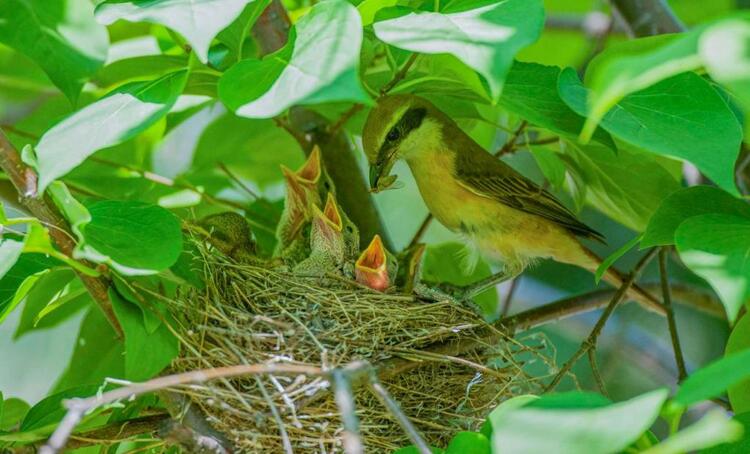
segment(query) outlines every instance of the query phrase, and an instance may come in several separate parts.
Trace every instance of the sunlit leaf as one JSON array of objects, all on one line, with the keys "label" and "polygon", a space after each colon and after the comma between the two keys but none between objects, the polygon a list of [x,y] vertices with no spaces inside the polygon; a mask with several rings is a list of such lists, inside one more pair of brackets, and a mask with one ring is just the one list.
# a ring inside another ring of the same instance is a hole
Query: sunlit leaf
[{"label": "sunlit leaf", "polygon": [[439,12],[415,11],[404,9],[402,16],[376,22],[373,26],[377,37],[381,40],[396,47],[414,52],[430,54],[450,53],[481,74],[489,85],[491,97],[496,101],[500,96],[505,78],[517,52],[538,39],[544,20],[542,2],[538,0],[507,0],[500,2],[459,1],[451,3],[446,9]]}]

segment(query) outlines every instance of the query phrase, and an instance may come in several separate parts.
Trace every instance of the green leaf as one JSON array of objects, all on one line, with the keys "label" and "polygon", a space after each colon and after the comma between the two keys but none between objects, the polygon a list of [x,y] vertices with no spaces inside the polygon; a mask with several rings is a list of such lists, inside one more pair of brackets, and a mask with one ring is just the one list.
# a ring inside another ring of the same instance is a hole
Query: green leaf
[{"label": "green leaf", "polygon": [[222,101],[240,116],[250,118],[272,118],[294,104],[312,104],[339,101],[371,102],[362,88],[358,77],[360,53],[362,40],[361,19],[355,7],[343,0],[331,0],[317,4],[291,28],[289,41],[285,47],[261,60],[253,59],[244,60],[231,67],[220,79],[218,92]]},{"label": "green leaf", "polygon": [[179,219],[167,210],[158,206],[139,202],[110,200],[97,202],[87,207],[92,219],[83,229],[85,241],[76,252],[76,256],[97,262],[109,264],[119,271],[126,274],[150,274],[167,269],[176,262],[182,250],[182,237]]},{"label": "green leaf", "polygon": [[398,17],[376,22],[373,26],[378,39],[404,50],[429,54],[452,54],[483,76],[489,86],[492,99],[496,101],[500,97],[504,81],[518,51],[537,40],[541,32],[544,21],[544,12],[541,0],[507,0],[500,2],[479,2],[480,6],[474,1],[452,2],[445,11],[437,12],[403,10],[409,13]]},{"label": "green leaf", "polygon": [[115,291],[110,291],[110,297],[116,314],[125,334],[125,375],[128,380],[137,381],[143,381],[151,378],[169,365],[179,352],[179,345],[178,340],[172,333],[166,324],[161,324],[153,333],[149,333],[145,326],[141,309],[136,305],[123,299]]},{"label": "green leaf", "polygon": [[[549,66],[533,63],[526,63],[515,61],[508,74],[499,103],[501,107],[520,116],[531,123],[545,128],[555,133],[570,139],[577,139],[584,123],[584,118],[572,110],[560,97],[557,86],[561,68],[553,66]],[[610,135],[602,129],[597,129],[593,139],[598,143],[614,150],[616,147]]]},{"label": "green leaf", "polygon": [[252,0],[203,0],[199,1],[191,0],[149,0],[115,1],[109,0],[98,5],[96,9],[96,19],[105,25],[109,25],[120,19],[132,22],[146,22],[164,25],[178,32],[188,41],[198,57],[205,64],[208,60],[208,51],[212,41],[218,33],[232,23]]},{"label": "green leaf", "polygon": [[122,340],[118,339],[110,324],[98,307],[92,307],[87,313],[81,324],[72,357],[65,371],[55,385],[54,390],[59,391],[83,384],[88,385],[101,385],[107,377],[125,377],[124,346]]},{"label": "green leaf", "polygon": [[569,171],[585,190],[585,200],[611,218],[638,232],[645,229],[652,214],[657,209],[662,198],[680,188],[680,184],[662,164],[664,159],[653,155],[621,147],[616,154],[611,150],[601,146],[591,145],[579,146],[566,142],[565,152],[559,155],[566,163]]},{"label": "green leaf", "polygon": [[72,1],[58,2],[53,6],[46,0],[4,0],[0,5],[0,41],[24,54],[36,62],[47,74],[52,82],[74,103],[87,79],[102,66],[107,56],[108,36],[106,28],[94,22],[92,3],[87,1]]},{"label": "green leaf", "polygon": [[10,271],[17,261],[23,251],[24,243],[20,241],[13,240],[9,238],[0,239],[0,278],[2,278]]},{"label": "green leaf", "polygon": [[730,354],[692,373],[682,384],[673,399],[675,403],[687,407],[696,403],[719,396],[731,386],[750,375],[750,350],[743,350],[739,352]]},{"label": "green leaf", "polygon": [[92,78],[91,82],[104,89],[130,82],[136,82],[146,80],[155,79],[183,69],[188,66],[188,59],[184,56],[175,56],[174,55],[151,55],[139,56],[118,60],[109,64],[97,72]]},{"label": "green leaf", "polygon": [[689,33],[648,37],[615,44],[609,47],[592,60],[586,72],[586,84],[591,90],[589,101],[589,115],[584,136],[588,135],[587,129],[595,127],[606,113],[628,94],[647,88],[658,82],[681,73],[699,68],[702,62],[696,51],[699,34],[694,30]]},{"label": "green leaf", "polygon": [[615,262],[629,251],[635,247],[642,238],[642,234],[634,237],[607,257],[597,268],[595,274],[595,281],[598,283],[606,272]]},{"label": "green leaf", "polygon": [[[727,341],[725,349],[725,356],[733,355],[745,351],[750,351],[750,317],[743,316],[734,326]],[[735,413],[744,413],[750,411],[750,377],[747,377],[729,386],[727,392],[731,406]]]},{"label": "green leaf", "polygon": [[675,244],[674,234],[678,227],[684,220],[697,215],[716,213],[750,217],[750,205],[720,189],[708,186],[694,186],[676,191],[665,198],[651,217],[641,243],[642,248]]},{"label": "green leaf", "polygon": [[450,442],[444,453],[447,454],[490,454],[491,452],[489,440],[483,434],[474,432],[463,431],[457,433]]},{"label": "green leaf", "polygon": [[493,447],[496,452],[511,452],[515,453],[528,452],[553,452],[557,454],[573,454],[584,453],[591,454],[619,452],[637,440],[655,421],[668,394],[667,390],[659,389],[634,398],[627,401],[594,408],[575,408],[571,409],[522,407],[503,413],[492,419],[493,433],[492,437]]},{"label": "green leaf", "polygon": [[750,14],[741,17],[727,19],[707,28],[701,36],[698,46],[698,50],[704,61],[707,70],[714,80],[731,90],[745,109],[746,113],[750,113]]},{"label": "green leaf", "polygon": [[572,409],[595,408],[605,407],[612,404],[612,401],[600,394],[590,392],[572,391],[568,392],[558,393],[545,395],[537,399],[530,401],[524,406],[534,408],[559,409]]},{"label": "green leaf", "polygon": [[732,443],[726,443],[701,451],[701,454],[745,454],[750,451],[750,413],[736,414],[732,419],[738,423],[741,424],[744,429],[744,435],[738,440]]},{"label": "green leaf", "polygon": [[[66,319],[74,314],[91,301],[86,290],[70,268],[62,268],[52,270],[40,276],[26,296],[21,319],[14,335],[15,340],[32,330],[47,328]],[[51,315],[43,324],[39,323],[42,317],[47,314]],[[49,313],[56,308],[60,309],[54,316]],[[64,308],[60,307],[66,303],[72,303]]]},{"label": "green leaf", "polygon": [[[734,166],[742,139],[742,130],[734,114],[716,90],[705,80],[693,73],[685,73],[662,81],[646,89],[626,96],[602,118],[601,126],[615,136],[635,146],[650,152],[689,161],[696,165],[704,174],[718,185],[733,194],[737,193],[734,178]],[[561,73],[558,83],[561,97],[577,114],[586,115],[588,90],[582,85],[574,70],[567,68]]]},{"label": "green leaf", "polygon": [[741,438],[744,430],[742,424],[732,420],[723,410],[713,410],[704,415],[699,421],[671,436],[660,443],[642,452],[644,454],[681,454],[687,452],[694,452],[698,449],[710,447],[722,443],[735,441]]},{"label": "green leaf", "polygon": [[[451,242],[434,245],[429,245],[426,250],[423,265],[423,280],[431,282],[443,282],[455,285],[467,285],[492,275],[489,265],[480,258],[475,256],[470,256],[471,252],[463,245],[459,243]],[[482,309],[485,317],[489,319],[496,318],[499,310],[498,303],[498,295],[494,287],[473,298],[475,303]]]},{"label": "green leaf", "polygon": [[97,393],[99,386],[92,386],[79,386],[62,391],[49,396],[43,399],[29,410],[22,422],[20,427],[20,431],[27,432],[32,430],[46,427],[57,423],[62,419],[66,411],[62,404],[64,400],[78,397],[82,398],[91,396]]},{"label": "green leaf", "polygon": [[681,258],[685,265],[708,282],[719,296],[726,310],[728,319],[733,322],[742,306],[750,297],[750,261],[746,260],[750,253],[750,218],[723,214],[707,214],[692,217],[681,223],[675,234],[675,242]]},{"label": "green leaf", "polygon": [[217,39],[227,46],[236,61],[242,60],[244,52],[243,50],[245,42],[250,38],[250,32],[253,26],[262,13],[270,3],[270,0],[256,0],[246,6],[243,12],[227,27],[217,35]]},{"label": "green leaf", "polygon": [[362,25],[365,26],[372,24],[374,22],[376,13],[383,8],[394,6],[397,4],[397,0],[365,0],[356,6],[362,18]]},{"label": "green leaf", "polygon": [[64,175],[84,161],[88,156],[101,149],[121,143],[143,131],[165,115],[174,104],[184,88],[187,75],[187,71],[179,71],[149,82],[137,82],[124,85],[105,97],[85,107],[54,126],[43,135],[35,149],[38,162],[39,180],[40,193],[54,180]]},{"label": "green leaf", "polygon": [[22,400],[17,398],[2,399],[2,393],[0,393],[0,431],[9,431],[14,429],[23,419],[30,407],[29,404]]}]

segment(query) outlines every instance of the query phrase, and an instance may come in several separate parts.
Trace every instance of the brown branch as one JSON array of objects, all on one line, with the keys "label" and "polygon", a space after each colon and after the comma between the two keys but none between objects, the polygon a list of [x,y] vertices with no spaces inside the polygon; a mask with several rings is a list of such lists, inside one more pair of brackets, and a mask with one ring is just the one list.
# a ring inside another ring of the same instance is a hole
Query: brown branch
[{"label": "brown branch", "polygon": [[621,19],[629,36],[634,37],[641,37],[650,36],[668,33],[678,33],[684,31],[685,27],[674,14],[668,5],[665,0],[610,0],[613,10]]},{"label": "brown branch", "polygon": [[434,218],[433,213],[428,213],[422,222],[409,243],[407,249],[414,246],[419,243],[429,227]]},{"label": "brown branch", "polygon": [[558,372],[550,383],[545,389],[545,392],[553,391],[562,379],[572,368],[575,363],[589,350],[595,348],[600,334],[612,314],[617,306],[625,297],[629,288],[631,287],[643,269],[650,261],[656,253],[657,249],[653,248],[642,257],[621,285],[607,306],[592,330],[588,337],[584,340],[579,348],[563,366]]},{"label": "brown branch", "polygon": [[95,445],[107,445],[117,443],[131,438],[135,436],[156,432],[164,424],[171,419],[168,414],[157,414],[135,418],[124,421],[111,424],[92,430],[72,435],[66,446],[67,449],[75,449]]},{"label": "brown branch", "polygon": [[666,312],[666,317],[669,329],[670,336],[673,348],[678,374],[678,382],[682,382],[687,376],[685,363],[681,347],[675,319],[667,271],[667,255],[668,251],[666,248],[662,248],[659,253],[659,261],[660,281],[662,290],[663,302]]},{"label": "brown branch", "polygon": [[605,383],[599,369],[596,357],[596,348],[592,348],[587,351],[592,374],[601,394],[608,397],[608,392],[607,392]]},{"label": "brown branch", "polygon": [[522,120],[517,128],[511,136],[501,148],[493,155],[496,157],[501,157],[506,154],[511,152],[514,148],[518,139],[528,125],[528,123],[526,120]]},{"label": "brown branch", "polygon": [[[23,162],[20,155],[1,129],[0,131],[0,166],[13,184],[19,195],[19,202],[29,210],[33,216],[49,228],[49,234],[58,249],[64,254],[72,257],[76,244],[67,221],[60,212],[50,197],[44,194],[39,198],[37,192],[37,174]],[[115,314],[108,293],[109,283],[105,278],[88,276],[76,271],[80,279],[119,337],[122,338],[123,332]],[[82,261],[87,266],[91,265]]]},{"label": "brown branch", "polygon": [[383,96],[390,92],[397,84],[405,78],[408,72],[415,62],[419,55],[413,52],[408,59],[400,69],[394,76],[386,85],[381,88],[380,92],[381,96]]}]

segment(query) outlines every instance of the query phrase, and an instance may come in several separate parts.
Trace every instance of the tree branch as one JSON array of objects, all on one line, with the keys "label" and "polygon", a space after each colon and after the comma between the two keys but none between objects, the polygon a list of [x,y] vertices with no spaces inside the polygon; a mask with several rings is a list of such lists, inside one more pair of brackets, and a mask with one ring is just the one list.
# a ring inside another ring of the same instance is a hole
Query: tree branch
[{"label": "tree branch", "polygon": [[667,254],[668,250],[662,247],[659,253],[659,263],[660,279],[664,306],[666,311],[666,316],[675,357],[675,360],[678,372],[678,382],[683,381],[687,376],[686,368],[678,334],[676,324],[672,303],[671,292],[669,285],[667,271]]},{"label": "tree branch", "polygon": [[665,0],[610,0],[614,12],[622,19],[629,37],[641,37],[650,36],[668,33],[676,33],[684,31],[685,27],[672,11]]},{"label": "tree branch", "polygon": [[[23,162],[19,153],[12,144],[2,130],[0,130],[0,167],[5,173],[19,194],[19,202],[29,210],[33,216],[40,220],[44,225],[49,226],[49,233],[51,238],[62,253],[72,257],[76,244],[67,221],[60,212],[48,195],[42,193],[40,197],[37,193],[37,176],[33,169],[28,166]],[[123,332],[114,312],[111,302],[108,295],[109,282],[103,277],[93,277],[77,272],[78,276],[119,337],[122,338]],[[82,261],[86,266],[91,265]]]}]

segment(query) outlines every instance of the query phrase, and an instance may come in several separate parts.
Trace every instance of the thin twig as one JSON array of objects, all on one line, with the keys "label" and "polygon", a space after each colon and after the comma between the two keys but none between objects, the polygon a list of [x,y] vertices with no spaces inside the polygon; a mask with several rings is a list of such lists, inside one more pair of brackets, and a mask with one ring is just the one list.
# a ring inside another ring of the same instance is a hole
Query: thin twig
[{"label": "thin twig", "polygon": [[521,277],[519,276],[510,281],[508,291],[503,300],[501,308],[500,317],[505,318],[509,312],[511,303],[515,292],[518,286]]},{"label": "thin twig", "polygon": [[364,108],[364,105],[360,103],[354,103],[348,110],[342,114],[336,122],[329,126],[328,131],[329,134],[333,135],[337,134],[342,127],[357,113]]},{"label": "thin twig", "polygon": [[219,162],[217,165],[227,176],[231,180],[239,187],[243,190],[254,199],[259,200],[260,196],[247,185],[223,163]]},{"label": "thin twig", "polygon": [[377,397],[396,419],[398,423],[416,448],[422,454],[431,454],[432,452],[429,446],[409,419],[400,408],[398,404],[390,395],[386,389],[381,383],[375,373],[370,374],[370,388]]},{"label": "thin twig", "polygon": [[381,88],[380,92],[382,96],[386,94],[392,90],[397,84],[405,78],[408,72],[411,67],[415,62],[419,55],[420,54],[412,53],[409,58],[400,69],[394,76],[386,85]]},{"label": "thin twig", "polygon": [[365,450],[359,430],[359,420],[356,414],[356,408],[350,378],[344,370],[337,369],[331,372],[331,378],[334,388],[334,397],[340,412],[344,430],[342,434],[343,449],[346,454],[362,454]]},{"label": "thin twig", "polygon": [[546,387],[544,392],[553,391],[563,378],[572,368],[575,363],[590,349],[595,348],[598,338],[607,322],[617,306],[624,298],[627,292],[643,269],[650,261],[656,253],[657,249],[653,248],[642,257],[621,285],[605,309],[589,335],[582,343],[579,348],[563,366],[558,372],[548,386]]},{"label": "thin twig", "polygon": [[668,248],[661,248],[659,255],[659,263],[660,279],[662,291],[663,302],[666,312],[666,317],[675,358],[678,374],[678,382],[682,382],[687,377],[687,373],[676,324],[672,302],[671,292],[668,280],[667,269],[667,260]]},{"label": "thin twig", "polygon": [[547,138],[531,140],[521,143],[517,144],[519,148],[527,147],[534,145],[544,145],[559,142],[560,138],[558,137],[550,137]]},{"label": "thin twig", "polygon": [[280,117],[274,117],[273,120],[276,125],[277,126],[283,129],[292,136],[302,149],[305,150],[309,149],[311,145],[311,142],[306,135],[290,125],[286,118]]},{"label": "thin twig", "polygon": [[592,348],[588,350],[588,354],[590,365],[594,379],[599,389],[601,394],[608,397],[608,393],[606,389],[605,383],[602,377],[597,363],[596,354],[596,348]]},{"label": "thin twig", "polygon": [[425,217],[420,226],[407,247],[407,249],[414,246],[421,241],[422,237],[426,232],[432,221],[435,217],[429,212]]},{"label": "thin twig", "polygon": [[517,128],[511,136],[506,142],[494,155],[496,157],[500,157],[511,152],[515,148],[516,142],[527,126],[528,122],[526,120],[522,120]]},{"label": "thin twig", "polygon": [[37,141],[40,137],[38,135],[19,129],[12,125],[8,124],[4,124],[0,126],[5,130],[18,136],[26,138],[32,140]]}]

